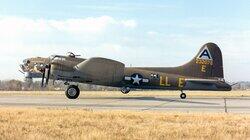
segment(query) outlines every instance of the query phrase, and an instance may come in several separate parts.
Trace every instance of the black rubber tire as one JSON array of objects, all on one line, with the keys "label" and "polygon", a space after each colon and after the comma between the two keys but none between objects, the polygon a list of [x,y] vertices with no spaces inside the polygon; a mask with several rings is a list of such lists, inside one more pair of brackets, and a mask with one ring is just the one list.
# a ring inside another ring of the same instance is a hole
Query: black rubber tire
[{"label": "black rubber tire", "polygon": [[128,87],[123,87],[122,86],[121,91],[123,94],[128,94],[130,92],[130,88]]},{"label": "black rubber tire", "polygon": [[[70,99],[74,99],[78,98],[79,94],[80,96],[80,91],[78,87],[79,86],[73,85],[69,85],[66,90],[65,93],[66,97]],[[69,93],[70,91],[74,90],[73,91],[75,90],[75,93],[71,94],[73,93]]]},{"label": "black rubber tire", "polygon": [[186,94],[185,93],[181,93],[180,96],[181,99],[186,99]]}]

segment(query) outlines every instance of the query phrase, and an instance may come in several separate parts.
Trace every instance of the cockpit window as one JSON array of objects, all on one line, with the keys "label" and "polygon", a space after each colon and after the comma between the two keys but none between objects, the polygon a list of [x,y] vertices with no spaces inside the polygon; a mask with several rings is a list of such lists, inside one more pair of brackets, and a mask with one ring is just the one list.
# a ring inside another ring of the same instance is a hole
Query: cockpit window
[{"label": "cockpit window", "polygon": [[75,58],[76,56],[74,53],[70,52],[68,52],[67,55],[69,57]]},{"label": "cockpit window", "polygon": [[65,61],[66,59],[66,58],[59,56],[55,56],[51,59],[52,61],[56,60]]},{"label": "cockpit window", "polygon": [[53,60],[56,56],[57,55],[52,55],[48,58],[51,60]]}]

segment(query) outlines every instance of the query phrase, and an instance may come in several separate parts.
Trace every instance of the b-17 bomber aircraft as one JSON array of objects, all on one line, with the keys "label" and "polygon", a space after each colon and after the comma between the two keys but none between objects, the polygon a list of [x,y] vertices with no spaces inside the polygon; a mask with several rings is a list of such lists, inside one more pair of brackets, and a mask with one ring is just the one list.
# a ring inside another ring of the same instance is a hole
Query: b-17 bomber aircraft
[{"label": "b-17 bomber aircraft", "polygon": [[121,92],[125,94],[129,93],[131,89],[147,89],[170,90],[177,90],[181,91],[180,98],[185,100],[186,94],[182,91],[189,90],[198,90],[221,91],[229,91],[233,88],[224,80],[222,54],[220,49],[215,43],[208,43],[203,45],[197,55],[189,62],[181,66],[175,67],[126,67],[123,63],[106,58],[94,57],[88,59],[80,58],[72,53],[66,56],[54,55],[48,58],[41,58],[41,57],[25,59],[23,64],[21,65],[22,72],[25,72],[26,77],[33,78],[42,78],[42,85],[43,87],[47,85],[50,79],[54,81],[57,80],[65,81],[68,86],[65,92],[66,96],[70,99],[75,99],[79,96],[80,92],[78,85],[72,83],[84,83],[97,85],[117,87],[121,88]]}]

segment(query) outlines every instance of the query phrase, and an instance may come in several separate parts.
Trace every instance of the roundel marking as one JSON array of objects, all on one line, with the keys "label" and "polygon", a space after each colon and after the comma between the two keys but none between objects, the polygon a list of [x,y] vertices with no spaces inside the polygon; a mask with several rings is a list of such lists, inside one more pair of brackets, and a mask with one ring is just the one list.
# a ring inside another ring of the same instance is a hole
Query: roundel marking
[{"label": "roundel marking", "polygon": [[144,77],[140,74],[137,73],[133,74],[131,76],[132,81],[131,79],[131,81],[133,85],[141,85],[143,78]]}]

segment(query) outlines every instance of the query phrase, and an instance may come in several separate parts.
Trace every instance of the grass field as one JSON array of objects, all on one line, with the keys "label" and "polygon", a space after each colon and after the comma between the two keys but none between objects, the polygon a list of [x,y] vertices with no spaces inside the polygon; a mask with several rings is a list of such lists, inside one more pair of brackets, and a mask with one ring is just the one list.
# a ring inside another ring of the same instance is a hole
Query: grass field
[{"label": "grass field", "polygon": [[[34,107],[28,108],[16,107],[0,107],[0,140],[3,139],[144,139],[216,139],[250,139],[250,114],[241,114],[207,113],[182,113],[176,112],[142,111],[97,111],[80,109],[50,108],[38,108]],[[173,91],[133,91],[128,95],[123,95],[118,91],[87,91],[83,91],[81,96],[132,96],[174,96],[179,97],[179,92]],[[250,91],[215,92],[194,92],[188,91],[187,94],[190,98],[201,97],[216,97],[220,98],[229,97],[239,97],[241,96],[250,97]],[[46,91],[32,92],[0,91],[0,97],[12,95],[30,95],[34,96],[53,95],[61,95],[65,93],[62,91],[48,92]]]},{"label": "grass field", "polygon": [[204,114],[194,113],[196,114],[188,113],[170,113],[148,112],[122,111],[97,111],[74,109],[60,109],[32,108],[6,108],[0,107],[0,139],[174,139],[250,139],[250,115],[232,114],[226,114],[210,113]]},{"label": "grass field", "polygon": [[[155,90],[157,91],[132,91],[128,94],[127,95],[123,95],[120,91],[81,91],[81,95],[79,96],[112,96],[116,97],[123,96],[155,96],[153,97],[160,96],[174,96],[179,97],[180,93],[180,91],[159,91]],[[185,91],[188,97],[250,97],[250,91],[231,91],[227,92],[219,91]],[[3,95],[22,95],[24,94],[37,96],[36,95],[42,96],[40,95],[57,95],[64,94],[64,91],[0,91],[0,96]]]}]

